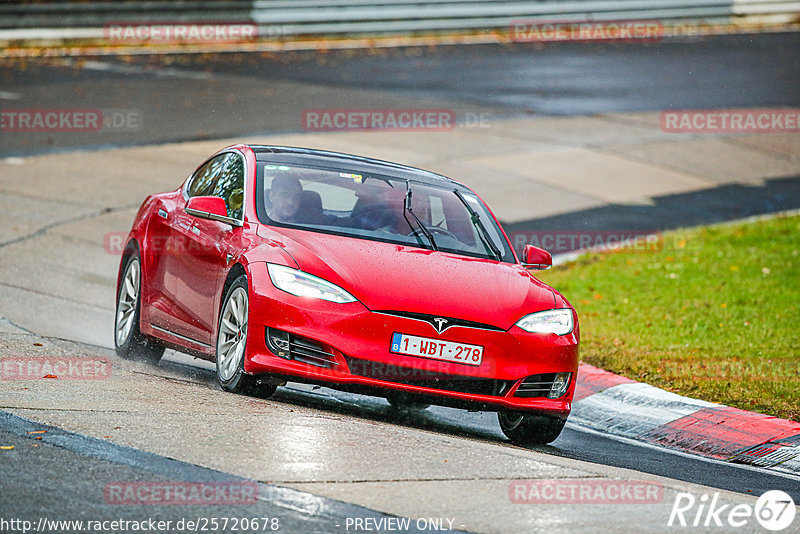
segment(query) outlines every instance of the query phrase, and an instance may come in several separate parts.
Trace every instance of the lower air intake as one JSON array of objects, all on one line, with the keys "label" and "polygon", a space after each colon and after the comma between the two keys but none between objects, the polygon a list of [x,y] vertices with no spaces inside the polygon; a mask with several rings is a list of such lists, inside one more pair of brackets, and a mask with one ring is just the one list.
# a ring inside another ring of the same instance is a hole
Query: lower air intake
[{"label": "lower air intake", "polygon": [[547,397],[552,387],[553,382],[555,378],[555,373],[550,374],[543,374],[530,376],[523,380],[523,381],[517,389],[514,396],[519,397]]},{"label": "lower air intake", "polygon": [[312,340],[283,331],[268,327],[266,330],[266,336],[267,344],[271,351],[278,356],[283,358],[321,367],[330,368],[339,365],[330,349]]}]

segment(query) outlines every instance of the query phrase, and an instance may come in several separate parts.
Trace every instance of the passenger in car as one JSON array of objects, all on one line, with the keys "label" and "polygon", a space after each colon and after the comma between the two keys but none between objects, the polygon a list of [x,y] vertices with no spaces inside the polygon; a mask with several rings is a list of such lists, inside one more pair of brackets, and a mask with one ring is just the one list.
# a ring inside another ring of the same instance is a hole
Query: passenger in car
[{"label": "passenger in car", "polygon": [[270,219],[276,222],[294,222],[300,206],[303,190],[301,183],[297,178],[285,175],[280,175],[273,179],[268,197],[270,202],[267,208],[267,214]]}]

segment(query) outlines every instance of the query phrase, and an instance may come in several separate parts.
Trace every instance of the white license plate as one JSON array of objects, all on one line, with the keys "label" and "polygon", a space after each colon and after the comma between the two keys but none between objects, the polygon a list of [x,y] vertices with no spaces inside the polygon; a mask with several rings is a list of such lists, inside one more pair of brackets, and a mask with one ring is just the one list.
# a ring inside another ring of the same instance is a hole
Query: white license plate
[{"label": "white license plate", "polygon": [[392,339],[391,352],[408,355],[434,359],[477,366],[481,364],[484,347],[480,346],[408,335],[394,332]]}]

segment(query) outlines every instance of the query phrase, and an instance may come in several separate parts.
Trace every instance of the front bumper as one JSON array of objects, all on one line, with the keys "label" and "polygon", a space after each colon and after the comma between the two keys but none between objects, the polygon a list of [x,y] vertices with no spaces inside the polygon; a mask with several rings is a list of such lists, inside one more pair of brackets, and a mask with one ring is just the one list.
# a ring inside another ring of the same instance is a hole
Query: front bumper
[{"label": "front bumper", "polygon": [[[426,402],[485,410],[516,410],[543,413],[564,418],[569,414],[574,393],[578,361],[578,330],[564,336],[549,334],[530,334],[515,326],[507,331],[457,326],[452,327],[439,334],[431,324],[421,320],[372,311],[359,302],[340,304],[294,296],[279,290],[272,285],[264,263],[251,264],[249,334],[244,368],[250,374],[270,373],[291,380],[319,383],[346,389],[361,389],[377,395],[394,391],[425,398]],[[398,354],[389,351],[393,333],[399,333],[484,347],[483,361],[477,366]],[[564,372],[572,373],[566,392],[558,398],[531,395],[531,383]],[[299,344],[301,357],[294,359],[287,353],[279,357],[281,347],[267,341],[267,330],[287,332]],[[519,389],[527,377],[527,384]]]}]

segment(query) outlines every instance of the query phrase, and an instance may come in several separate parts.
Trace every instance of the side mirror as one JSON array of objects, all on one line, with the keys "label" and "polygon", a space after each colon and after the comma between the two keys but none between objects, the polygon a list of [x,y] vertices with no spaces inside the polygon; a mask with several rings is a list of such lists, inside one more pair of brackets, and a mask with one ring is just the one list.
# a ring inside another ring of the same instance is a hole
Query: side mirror
[{"label": "side mirror", "polygon": [[550,268],[552,265],[552,257],[549,252],[541,248],[531,245],[526,245],[523,250],[522,257],[522,263],[525,268],[544,270]]},{"label": "side mirror", "polygon": [[189,214],[199,218],[208,219],[230,224],[234,226],[242,226],[241,221],[228,217],[226,204],[222,198],[214,196],[197,196],[190,198],[184,209]]}]

